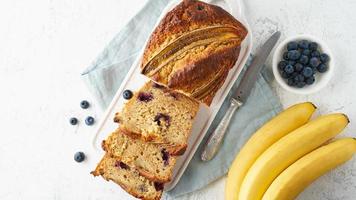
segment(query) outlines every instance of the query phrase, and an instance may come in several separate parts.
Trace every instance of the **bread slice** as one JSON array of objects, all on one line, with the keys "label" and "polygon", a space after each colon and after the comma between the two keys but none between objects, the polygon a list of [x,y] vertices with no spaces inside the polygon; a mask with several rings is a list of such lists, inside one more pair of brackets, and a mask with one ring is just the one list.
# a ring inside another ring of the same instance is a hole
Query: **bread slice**
[{"label": "bread slice", "polygon": [[179,155],[183,154],[187,146],[187,140],[192,128],[194,118],[199,108],[199,103],[196,101],[182,94],[178,93],[152,82],[147,82],[125,105],[122,112],[116,114],[114,121],[120,123],[120,128],[122,132],[133,137],[138,137],[144,140],[152,143],[159,144],[167,150],[170,155]]},{"label": "bread slice", "polygon": [[150,37],[144,52],[141,64],[141,73],[153,80],[171,89],[181,92],[202,102],[208,105],[212,102],[213,98],[218,90],[225,81],[230,69],[233,67],[239,56],[241,43],[245,38],[247,34],[247,29],[237,20],[225,10],[217,6],[199,1],[195,0],[184,0],[165,15]]},{"label": "bread slice", "polygon": [[153,181],[162,182],[167,182],[171,180],[173,169],[176,162],[176,156],[170,156],[168,152],[162,146],[149,143],[143,141],[139,139],[134,139],[122,133],[123,132],[119,129],[112,133],[107,139],[103,141],[102,146],[105,151],[114,157],[126,164],[130,167],[134,168],[143,176]]},{"label": "bread slice", "polygon": [[138,198],[145,200],[159,200],[161,197],[163,189],[163,183],[157,183],[150,181],[144,177],[139,175],[139,172],[123,163],[110,156],[106,154],[97,166],[94,172],[90,172],[95,176],[101,175],[104,179],[108,181],[110,180],[116,183],[122,187],[126,191],[130,194]]}]

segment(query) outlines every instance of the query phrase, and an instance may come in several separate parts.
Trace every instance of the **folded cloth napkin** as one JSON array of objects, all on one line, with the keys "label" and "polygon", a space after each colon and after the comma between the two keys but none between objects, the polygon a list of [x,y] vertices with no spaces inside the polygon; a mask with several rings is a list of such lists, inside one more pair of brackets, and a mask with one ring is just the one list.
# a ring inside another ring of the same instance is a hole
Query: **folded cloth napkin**
[{"label": "folded cloth napkin", "polygon": [[[208,136],[205,137],[198,150],[194,156],[181,179],[174,189],[166,193],[164,197],[169,199],[198,190],[227,173],[228,169],[239,150],[252,133],[265,122],[281,110],[281,105],[277,96],[274,95],[267,82],[270,76],[265,69],[260,75],[253,90],[249,98],[233,117],[225,138],[224,142],[220,150],[214,159],[208,162],[202,162],[200,159],[202,148]],[[129,69],[143,47],[147,38],[152,31],[156,22],[164,7],[168,4],[169,0],[149,0],[143,8],[114,38],[94,62],[83,72],[82,77],[89,88],[103,109],[108,106]],[[230,92],[219,112],[212,124],[209,131],[210,132],[216,127],[226,110],[229,104]],[[239,80],[237,80],[233,88],[237,87]]]}]

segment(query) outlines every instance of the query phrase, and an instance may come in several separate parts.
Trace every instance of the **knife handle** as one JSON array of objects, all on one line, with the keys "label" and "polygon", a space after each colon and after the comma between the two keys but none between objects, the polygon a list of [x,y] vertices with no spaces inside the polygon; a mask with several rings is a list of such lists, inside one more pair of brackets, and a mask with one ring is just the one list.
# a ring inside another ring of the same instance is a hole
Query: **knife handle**
[{"label": "knife handle", "polygon": [[233,98],[231,98],[230,105],[228,109],[217,127],[211,134],[204,147],[204,149],[201,155],[201,159],[204,161],[208,161],[212,159],[216,154],[218,151],[220,147],[229,124],[234,113],[241,105],[242,107],[242,102],[239,101]]}]

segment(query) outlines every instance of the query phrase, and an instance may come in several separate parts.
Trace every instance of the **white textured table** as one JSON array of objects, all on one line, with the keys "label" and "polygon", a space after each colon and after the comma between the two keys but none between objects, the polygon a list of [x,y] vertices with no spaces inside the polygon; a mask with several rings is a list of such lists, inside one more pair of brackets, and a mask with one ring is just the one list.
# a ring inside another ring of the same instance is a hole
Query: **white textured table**
[{"label": "white textured table", "polygon": [[[125,192],[113,184],[105,184],[100,178],[94,179],[88,174],[97,161],[90,146],[91,133],[95,128],[85,126],[82,119],[90,114],[99,119],[102,114],[94,102],[89,110],[81,110],[78,103],[83,99],[93,100],[80,79],[80,73],[96,56],[125,23],[142,7],[145,1],[139,0],[122,1],[112,0],[37,0],[33,1],[17,0],[1,0],[0,5],[0,87],[1,94],[0,103],[1,108],[0,123],[1,127],[0,152],[0,199],[103,199],[132,199]],[[335,54],[337,71],[330,85],[319,93],[307,96],[294,95],[286,92],[276,85],[274,87],[284,106],[306,100],[315,102],[319,106],[318,113],[343,112],[348,114],[351,120],[349,127],[344,131],[344,135],[356,135],[356,94],[355,90],[356,58],[354,51],[356,47],[356,1],[309,0],[273,0],[269,1],[257,0],[248,0],[246,12],[255,37],[254,42],[257,45],[276,29],[282,30],[283,37],[301,33],[309,33],[320,37],[328,43]],[[314,200],[326,199],[349,200],[356,199],[356,157],[352,161],[316,181],[304,192],[300,195],[299,199]],[[223,199],[224,177],[204,189],[183,199]],[[73,154],[80,149],[88,155],[87,161],[80,164],[73,162]],[[76,115],[81,121],[78,127],[69,126],[68,118]]]}]

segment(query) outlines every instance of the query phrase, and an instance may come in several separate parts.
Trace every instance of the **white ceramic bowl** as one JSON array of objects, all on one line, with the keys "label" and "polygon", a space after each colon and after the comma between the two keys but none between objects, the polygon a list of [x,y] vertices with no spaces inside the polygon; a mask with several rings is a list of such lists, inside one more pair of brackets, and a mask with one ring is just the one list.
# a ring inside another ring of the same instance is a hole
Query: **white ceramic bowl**
[{"label": "white ceramic bowl", "polygon": [[[312,36],[308,35],[297,35],[299,36],[290,37],[286,39],[277,46],[273,56],[272,67],[274,76],[276,80],[282,87],[288,91],[299,94],[309,94],[314,93],[318,91],[327,85],[331,78],[334,73],[334,59],[332,54],[330,50],[324,42]],[[328,63],[328,69],[325,73],[321,73],[317,72],[315,75],[315,82],[311,85],[306,85],[305,87],[301,88],[292,87],[287,84],[286,80],[282,78],[279,72],[278,67],[278,63],[283,59],[282,57],[284,52],[287,51],[287,43],[293,41],[299,41],[304,39],[310,41],[318,43],[318,48],[320,52],[325,53],[329,55],[330,59]]]}]

